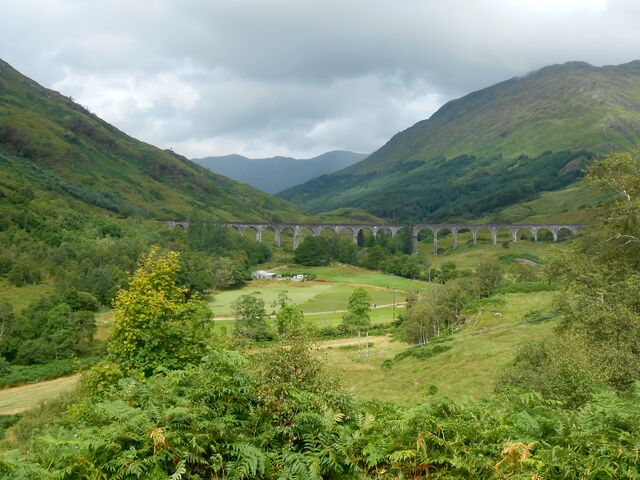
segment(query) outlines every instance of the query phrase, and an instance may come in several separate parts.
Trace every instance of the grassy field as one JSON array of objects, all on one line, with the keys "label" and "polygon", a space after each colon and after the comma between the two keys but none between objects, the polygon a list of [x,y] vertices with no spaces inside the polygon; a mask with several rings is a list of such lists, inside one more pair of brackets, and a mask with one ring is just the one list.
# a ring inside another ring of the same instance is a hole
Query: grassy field
[{"label": "grassy field", "polygon": [[514,254],[532,254],[545,261],[560,254],[569,247],[570,242],[559,242],[555,243],[545,242],[521,241],[508,244],[508,248],[504,248],[499,241],[507,237],[503,235],[499,237],[498,245],[491,245],[489,233],[479,234],[478,242],[476,246],[471,245],[470,234],[464,233],[458,236],[458,247],[454,250],[451,245],[452,241],[451,235],[438,239],[439,250],[437,256],[433,256],[433,244],[426,242],[419,242],[419,254],[421,258],[427,258],[430,265],[438,267],[447,262],[454,262],[459,269],[470,269],[474,267],[483,259],[493,258],[498,259],[502,256]]},{"label": "grassy field", "polygon": [[337,265],[329,267],[299,267],[282,269],[283,273],[288,271],[292,273],[302,271],[306,273],[312,273],[316,275],[318,281],[325,281],[339,283],[361,285],[367,285],[382,288],[389,288],[408,292],[419,291],[423,291],[429,287],[423,282],[418,282],[408,279],[392,275],[388,275],[365,269],[352,266],[342,265]]},{"label": "grassy field", "polygon": [[114,314],[113,310],[104,310],[96,314],[96,330],[95,339],[102,342],[106,341],[110,336],[113,329],[114,323]]},{"label": "grassy field", "polygon": [[299,272],[314,273],[317,277],[314,281],[306,282],[272,281],[252,281],[243,289],[219,292],[212,296],[209,306],[216,317],[226,317],[232,314],[232,304],[240,295],[255,294],[264,300],[269,311],[272,303],[276,300],[281,291],[286,290],[288,295],[305,313],[326,312],[346,309],[349,297],[354,289],[359,286],[365,287],[371,295],[372,302],[380,305],[391,304],[394,300],[394,288],[396,302],[403,302],[407,292],[425,291],[429,286],[424,282],[411,280],[354,267],[342,266],[332,267],[307,267],[300,269],[291,269],[290,272]]},{"label": "grassy field", "polygon": [[[309,313],[305,315],[306,321],[319,328],[330,327],[335,327],[341,324],[344,312],[339,310],[337,312],[323,313]],[[390,305],[385,307],[380,307],[371,310],[370,316],[372,325],[387,324],[393,321],[393,309]],[[230,334],[233,328],[234,320],[229,319],[221,320],[215,320],[214,332],[222,336]],[[275,320],[272,318],[268,320],[268,324],[275,330],[276,327]],[[404,309],[403,304],[396,306],[396,315]],[[401,300],[404,301],[403,297]]]},{"label": "grassy field", "polygon": [[[550,335],[558,320],[535,324],[527,323],[523,318],[525,314],[534,310],[551,310],[553,292],[540,292],[527,294],[505,294],[494,297],[483,306],[483,313],[472,317],[471,323],[453,335],[452,340],[445,343],[450,349],[427,359],[422,360],[412,357],[393,362],[391,369],[382,369],[383,362],[406,350],[408,346],[389,337],[373,337],[368,361],[358,357],[357,348],[341,345],[335,348],[330,341],[325,343],[327,367],[342,377],[344,388],[362,398],[411,404],[425,400],[435,385],[438,394],[456,398],[468,396],[478,398],[491,394],[499,377],[513,359],[519,345],[524,342]],[[497,316],[492,312],[500,312],[501,316]]]},{"label": "grassy field", "polygon": [[11,305],[16,311],[20,311],[38,299],[53,293],[54,289],[52,285],[46,283],[35,285],[28,285],[20,287],[16,287],[7,283],[6,280],[0,279],[0,302],[5,302]]},{"label": "grassy field", "polygon": [[[525,314],[534,310],[547,310],[551,308],[553,293],[541,292],[529,294],[506,294],[496,296],[482,306],[484,313],[473,317],[471,323],[455,334],[452,341],[447,343],[452,349],[425,360],[420,360],[411,357],[394,362],[390,369],[382,369],[384,360],[391,359],[409,348],[405,343],[393,340],[388,336],[370,338],[370,352],[368,361],[364,361],[364,353],[358,356],[357,339],[342,339],[322,342],[327,368],[336,373],[342,378],[344,388],[362,398],[413,404],[428,398],[433,385],[437,388],[437,395],[445,395],[455,398],[470,396],[477,398],[491,394],[498,378],[514,357],[517,348],[522,342],[551,334],[558,320],[537,324],[530,324],[523,320]],[[42,401],[64,393],[75,386],[78,376],[74,376],[0,391],[0,414],[16,413],[32,408]],[[310,321],[319,326],[336,326],[340,321],[341,314],[309,315]],[[372,311],[372,323],[386,323],[392,320],[392,308],[380,308]],[[110,324],[110,312],[104,312],[99,317],[99,323]],[[216,329],[230,328],[233,321],[222,321]],[[502,316],[498,317],[492,312],[500,312]]]}]

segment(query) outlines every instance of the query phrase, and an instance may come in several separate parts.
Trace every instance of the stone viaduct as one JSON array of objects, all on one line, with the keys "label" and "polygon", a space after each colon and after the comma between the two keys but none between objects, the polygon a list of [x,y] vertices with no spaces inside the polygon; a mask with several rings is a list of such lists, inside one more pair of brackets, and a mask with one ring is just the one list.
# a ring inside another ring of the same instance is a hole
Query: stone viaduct
[{"label": "stone viaduct", "polygon": [[[476,244],[478,233],[484,230],[491,232],[492,242],[496,246],[498,233],[504,230],[510,233],[512,242],[518,242],[518,235],[521,230],[528,231],[537,242],[540,231],[547,231],[551,233],[554,242],[558,240],[558,235],[561,230],[566,230],[575,235],[586,226],[581,224],[439,224],[416,224],[411,227],[413,253],[417,253],[418,236],[421,231],[428,230],[432,231],[434,242],[434,255],[438,254],[438,235],[448,231],[453,237],[453,248],[457,247],[459,233],[469,231],[472,236],[473,245]],[[393,237],[403,228],[409,228],[405,225],[391,224],[350,224],[254,223],[236,222],[232,223],[217,223],[220,225],[235,229],[242,235],[248,230],[255,230],[257,241],[262,241],[262,231],[271,230],[275,233],[275,244],[278,248],[281,243],[281,235],[283,231],[290,230],[293,234],[293,245],[294,249],[298,247],[302,230],[307,230],[314,236],[319,236],[326,228],[338,235],[343,231],[347,231],[351,233],[355,244],[361,231],[368,230],[376,237],[379,232],[386,232]],[[170,220],[165,222],[171,230],[176,227],[186,229],[190,226],[188,221],[180,221]]]}]

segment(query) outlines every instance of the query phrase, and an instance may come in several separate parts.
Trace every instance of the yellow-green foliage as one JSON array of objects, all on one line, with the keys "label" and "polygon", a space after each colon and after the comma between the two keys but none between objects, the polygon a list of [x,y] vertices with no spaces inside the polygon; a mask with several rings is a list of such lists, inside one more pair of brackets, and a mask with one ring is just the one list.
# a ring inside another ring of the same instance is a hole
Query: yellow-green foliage
[{"label": "yellow-green foliage", "polygon": [[149,375],[158,367],[176,368],[192,361],[198,360],[204,350],[208,312],[201,302],[195,298],[187,299],[187,289],[176,285],[176,278],[179,267],[179,254],[173,251],[163,255],[154,246],[148,255],[144,257],[126,289],[119,291],[114,302],[115,312],[115,330],[109,345],[109,359],[120,366],[125,374],[139,372]]}]

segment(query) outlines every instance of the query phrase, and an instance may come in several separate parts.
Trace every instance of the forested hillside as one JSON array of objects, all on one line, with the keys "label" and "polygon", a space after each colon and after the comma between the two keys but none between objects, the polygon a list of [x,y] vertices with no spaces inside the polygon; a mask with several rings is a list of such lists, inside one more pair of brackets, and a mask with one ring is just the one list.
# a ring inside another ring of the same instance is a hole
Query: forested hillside
[{"label": "forested hillside", "polygon": [[396,135],[385,145],[362,162],[330,175],[322,176],[281,193],[283,197],[313,212],[340,207],[358,207],[377,215],[398,219],[439,221],[460,218],[478,218],[498,209],[536,198],[540,192],[562,189],[575,181],[593,158],[608,151],[633,147],[640,139],[640,61],[617,66],[595,67],[585,63],[573,62],[544,68],[525,76],[511,79],[447,103],[431,117]]},{"label": "forested hillside", "polygon": [[301,217],[300,212],[289,203],[222,176],[214,174],[173,152],[159,149],[130,137],[92,114],[69,98],[39,85],[0,60],[0,175],[2,192],[21,188],[40,199],[61,200],[74,208],[97,211],[110,215],[161,218],[186,218],[195,210],[206,213],[213,218],[232,220],[269,220]]}]

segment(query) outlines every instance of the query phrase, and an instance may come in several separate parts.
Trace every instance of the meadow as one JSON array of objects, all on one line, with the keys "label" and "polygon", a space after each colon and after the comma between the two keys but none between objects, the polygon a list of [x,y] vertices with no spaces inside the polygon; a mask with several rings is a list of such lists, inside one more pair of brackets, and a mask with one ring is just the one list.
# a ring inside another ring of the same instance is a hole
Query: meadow
[{"label": "meadow", "polygon": [[54,287],[48,283],[34,284],[17,287],[9,284],[6,280],[0,278],[0,301],[8,303],[17,311],[22,310],[35,301],[54,292]]},{"label": "meadow", "polygon": [[[483,301],[479,312],[469,315],[469,323],[440,344],[447,349],[424,360],[411,355],[394,361],[395,356],[412,348],[405,343],[394,339],[390,336],[371,337],[372,346],[367,361],[358,351],[356,342],[351,342],[351,348],[342,343],[336,348],[331,341],[319,344],[325,346],[326,367],[331,371],[337,372],[343,383],[345,389],[365,399],[395,402],[405,404],[416,404],[433,395],[460,399],[466,397],[481,398],[492,394],[497,380],[513,359],[517,349],[524,342],[550,335],[557,324],[559,319],[538,323],[529,323],[524,316],[534,311],[547,311],[552,309],[554,292],[539,292],[523,294],[499,294]],[[382,368],[387,359],[392,366]]]},{"label": "meadow", "polygon": [[568,246],[570,242],[551,242],[543,241],[535,242],[520,238],[518,242],[513,243],[509,234],[502,232],[498,235],[497,245],[492,245],[490,233],[483,231],[478,234],[477,243],[474,247],[471,242],[471,235],[468,231],[458,234],[458,246],[454,249],[452,245],[453,240],[451,235],[438,236],[438,256],[433,255],[433,243],[429,241],[419,241],[418,253],[421,258],[426,259],[431,266],[440,267],[447,262],[455,262],[457,269],[473,269],[481,259],[496,259],[508,255],[533,255],[543,262],[561,254]]}]

